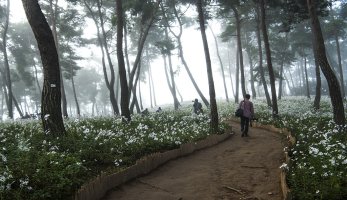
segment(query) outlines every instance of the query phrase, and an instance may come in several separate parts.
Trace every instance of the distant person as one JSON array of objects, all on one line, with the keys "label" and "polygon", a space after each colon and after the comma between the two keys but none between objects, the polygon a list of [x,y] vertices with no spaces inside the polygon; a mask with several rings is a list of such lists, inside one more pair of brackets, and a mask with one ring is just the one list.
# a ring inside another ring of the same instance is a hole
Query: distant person
[{"label": "distant person", "polygon": [[26,112],[24,116],[23,115],[22,119],[30,119],[31,117],[32,116],[27,113],[29,112]]},{"label": "distant person", "polygon": [[251,95],[247,94],[244,96],[244,100],[241,101],[239,105],[239,108],[243,109],[243,114],[241,117],[241,130],[242,134],[241,137],[248,137],[248,132],[250,120],[253,118],[254,114],[254,109],[253,104],[250,100],[250,96]]},{"label": "distant person", "polygon": [[144,116],[145,115],[149,115],[149,112],[147,108],[140,113]]},{"label": "distant person", "polygon": [[158,113],[162,111],[161,107],[157,107],[159,108],[155,111]]},{"label": "distant person", "polygon": [[203,113],[202,106],[202,105],[199,101],[198,103],[198,99],[196,99],[192,102],[194,102],[193,107],[194,113],[198,115]]}]

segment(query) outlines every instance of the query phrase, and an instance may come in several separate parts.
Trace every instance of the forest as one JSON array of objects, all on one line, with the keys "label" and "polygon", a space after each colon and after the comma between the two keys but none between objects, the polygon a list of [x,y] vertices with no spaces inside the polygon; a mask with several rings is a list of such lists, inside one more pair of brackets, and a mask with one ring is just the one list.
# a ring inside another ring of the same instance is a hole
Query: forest
[{"label": "forest", "polygon": [[[227,128],[226,121],[235,118],[234,113],[239,103],[246,94],[250,94],[256,110],[256,116],[261,123],[289,129],[299,141],[289,152],[294,158],[293,164],[286,169],[289,175],[287,181],[293,192],[294,199],[347,199],[347,149],[345,145],[347,140],[346,110],[347,82],[346,52],[347,2],[340,0],[147,0],[0,0],[0,77],[0,194],[0,199],[69,199],[87,181],[105,171],[110,172],[131,165],[143,156],[159,151],[170,150],[190,141],[197,141],[211,134],[222,134]],[[203,105],[203,115],[192,114],[193,99],[198,99]],[[307,163],[322,170],[314,177],[311,170],[302,167]],[[49,188],[43,188],[46,184],[55,185]],[[299,154],[312,154],[307,157]]]}]

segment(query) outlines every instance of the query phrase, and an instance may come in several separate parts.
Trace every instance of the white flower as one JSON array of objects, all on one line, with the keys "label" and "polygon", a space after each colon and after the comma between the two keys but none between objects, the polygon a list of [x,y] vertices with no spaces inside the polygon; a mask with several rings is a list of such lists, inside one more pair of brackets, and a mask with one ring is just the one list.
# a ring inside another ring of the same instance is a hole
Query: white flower
[{"label": "white flower", "polygon": [[283,163],[279,168],[284,170],[288,169],[288,165],[285,163]]},{"label": "white flower", "polygon": [[3,162],[7,162],[7,160],[6,156],[0,153],[0,155],[2,159]]}]

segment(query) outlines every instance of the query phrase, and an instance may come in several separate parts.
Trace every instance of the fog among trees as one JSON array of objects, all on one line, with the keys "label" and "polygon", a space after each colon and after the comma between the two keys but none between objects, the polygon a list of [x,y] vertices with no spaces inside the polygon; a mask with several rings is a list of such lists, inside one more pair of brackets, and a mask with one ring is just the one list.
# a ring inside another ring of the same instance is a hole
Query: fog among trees
[{"label": "fog among trees", "polygon": [[[189,103],[197,97],[210,111],[212,129],[218,127],[217,100],[239,103],[247,92],[253,98],[266,98],[274,118],[282,114],[277,105],[277,100],[286,96],[303,96],[314,99],[313,107],[318,110],[321,96],[329,96],[333,107],[334,121],[338,124],[345,124],[344,105],[347,93],[346,42],[347,2],[343,1],[309,0],[305,1],[229,0],[124,0],[23,0],[18,4],[11,4],[15,1],[0,0],[0,51],[0,120],[26,118],[28,114],[35,115],[42,119],[45,131],[64,133],[63,119],[71,117],[109,115],[121,115],[125,121],[131,120],[131,114],[140,113],[146,108],[155,110],[158,106],[169,105],[177,109],[184,103]],[[27,17],[25,21],[10,21],[19,13],[12,13],[14,6],[23,6]]]}]

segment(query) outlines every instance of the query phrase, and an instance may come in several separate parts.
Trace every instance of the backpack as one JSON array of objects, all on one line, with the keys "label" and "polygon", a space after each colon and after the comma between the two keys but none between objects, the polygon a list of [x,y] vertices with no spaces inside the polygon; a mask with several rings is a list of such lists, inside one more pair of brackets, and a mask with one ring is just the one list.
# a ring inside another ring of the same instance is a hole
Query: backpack
[{"label": "backpack", "polygon": [[243,115],[243,111],[242,107],[244,106],[244,101],[242,101],[242,103],[240,107],[236,110],[235,115],[237,117],[242,117]]}]

